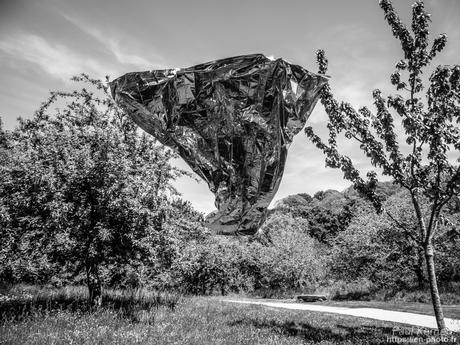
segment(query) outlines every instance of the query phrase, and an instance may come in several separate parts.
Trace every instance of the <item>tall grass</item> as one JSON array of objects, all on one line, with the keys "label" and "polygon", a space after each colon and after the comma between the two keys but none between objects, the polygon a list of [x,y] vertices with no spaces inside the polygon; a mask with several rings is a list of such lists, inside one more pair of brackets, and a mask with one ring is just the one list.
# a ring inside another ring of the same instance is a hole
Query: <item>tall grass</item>
[{"label": "tall grass", "polygon": [[[87,313],[93,311],[91,305],[88,304],[88,292],[86,288],[73,286],[58,289],[29,286],[20,286],[15,287],[0,295],[0,320],[3,322],[10,320],[20,321],[30,316],[34,316],[47,315],[63,311],[77,313]],[[154,311],[161,307],[165,307],[174,311],[182,296],[176,293],[152,291],[139,289],[135,290],[104,290],[101,309],[115,311],[118,315],[126,318],[130,318],[135,321],[150,321]]]}]

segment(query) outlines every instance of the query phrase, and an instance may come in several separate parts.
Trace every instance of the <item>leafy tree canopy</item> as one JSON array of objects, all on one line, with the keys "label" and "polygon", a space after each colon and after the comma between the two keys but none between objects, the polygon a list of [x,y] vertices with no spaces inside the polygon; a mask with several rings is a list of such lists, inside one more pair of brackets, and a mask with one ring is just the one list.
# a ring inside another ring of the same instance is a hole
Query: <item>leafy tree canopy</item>
[{"label": "leafy tree canopy", "polygon": [[[77,82],[83,82],[87,86],[72,92],[54,92],[29,121],[20,119],[18,127],[10,133],[3,134],[8,146],[1,159],[5,161],[0,168],[0,207],[2,211],[0,221],[2,243],[1,260],[6,264],[2,274],[17,276],[29,266],[47,267],[50,273],[60,269],[72,276],[85,270],[90,289],[100,289],[102,268],[106,266],[149,262],[151,267],[171,264],[178,233],[199,234],[203,232],[197,221],[201,218],[189,205],[178,200],[173,202],[178,194],[171,184],[172,180],[185,173],[169,164],[173,153],[157,144],[152,137],[140,132],[135,124],[119,110],[109,95],[107,87],[103,82],[82,75],[73,79]],[[53,110],[52,105],[60,106]]]}]

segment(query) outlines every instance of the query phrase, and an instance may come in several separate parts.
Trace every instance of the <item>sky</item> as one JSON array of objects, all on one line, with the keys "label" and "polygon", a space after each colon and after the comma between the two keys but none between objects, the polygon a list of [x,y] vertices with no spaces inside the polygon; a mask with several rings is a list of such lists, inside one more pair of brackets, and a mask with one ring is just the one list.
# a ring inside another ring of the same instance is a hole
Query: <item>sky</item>
[{"label": "sky", "polygon": [[[388,78],[402,54],[398,41],[394,39],[376,0],[192,0],[134,0],[130,1],[110,0],[0,0],[0,115],[6,129],[13,129],[19,117],[32,117],[33,113],[52,90],[74,90],[70,77],[83,72],[99,78],[109,75],[113,79],[128,72],[167,68],[179,68],[230,56],[258,53],[281,58],[316,72],[315,53],[317,49],[325,49],[329,62],[330,84],[337,98],[352,103],[356,108],[366,105],[372,107],[372,90],[379,87],[386,96],[394,92]],[[340,172],[326,167],[321,152],[300,132],[295,138],[289,150],[288,159],[281,185],[272,203],[288,195],[330,189],[343,190],[349,185]],[[425,4],[433,22],[430,29],[432,37],[445,32],[448,37],[447,47],[433,64],[460,64],[460,0],[426,0]],[[208,213],[214,209],[214,199],[206,184],[184,176],[175,183],[183,198],[190,201],[200,212]],[[354,143],[344,142],[340,148],[355,161],[357,166],[365,171],[371,168]],[[307,122],[320,134],[325,135],[326,115],[319,102]],[[403,20],[410,26],[410,19],[412,0],[394,0],[394,5]],[[177,160],[173,163],[181,168],[188,169],[183,161]]]}]

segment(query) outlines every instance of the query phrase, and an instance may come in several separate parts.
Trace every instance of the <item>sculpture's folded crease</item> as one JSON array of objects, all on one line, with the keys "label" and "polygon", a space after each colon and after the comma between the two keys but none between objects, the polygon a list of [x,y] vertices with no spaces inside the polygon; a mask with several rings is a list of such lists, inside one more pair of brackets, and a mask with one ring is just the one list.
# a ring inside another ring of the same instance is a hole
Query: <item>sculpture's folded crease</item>
[{"label": "sculpture's folded crease", "polygon": [[207,226],[220,234],[254,234],[265,219],[266,211],[279,186],[286,161],[287,150],[294,136],[302,129],[318,98],[320,89],[327,81],[326,77],[309,72],[301,67],[279,59],[273,61],[261,54],[253,54],[214,61],[178,70],[171,69],[129,73],[111,82],[112,95],[140,127],[158,139],[161,143],[174,149],[207,184],[216,197],[216,211],[207,217]]}]

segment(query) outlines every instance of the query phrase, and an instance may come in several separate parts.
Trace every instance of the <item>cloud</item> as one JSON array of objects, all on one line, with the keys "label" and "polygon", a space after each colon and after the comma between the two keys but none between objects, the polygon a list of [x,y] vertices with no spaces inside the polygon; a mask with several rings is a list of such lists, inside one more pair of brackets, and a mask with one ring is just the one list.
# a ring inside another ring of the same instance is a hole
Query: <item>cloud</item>
[{"label": "cloud", "polygon": [[[127,53],[123,48],[118,38],[111,37],[99,29],[81,21],[74,17],[61,12],[61,15],[67,20],[78,28],[83,32],[90,36],[104,46],[116,59],[121,64],[125,64],[135,66],[139,68],[149,68],[153,63],[142,56],[131,53]],[[165,68],[163,63],[164,59],[157,55],[153,57],[156,61],[154,64],[156,68]]]},{"label": "cloud", "polygon": [[[26,33],[18,33],[9,36],[0,41],[0,51],[16,61],[20,60],[37,65],[45,72],[58,79],[68,82],[71,77],[83,72],[91,74],[93,76],[101,78],[110,73],[107,66],[90,57],[82,55],[61,44],[53,44],[44,38],[34,34]],[[104,71],[103,75],[100,71]]]}]

